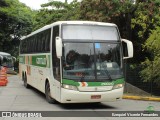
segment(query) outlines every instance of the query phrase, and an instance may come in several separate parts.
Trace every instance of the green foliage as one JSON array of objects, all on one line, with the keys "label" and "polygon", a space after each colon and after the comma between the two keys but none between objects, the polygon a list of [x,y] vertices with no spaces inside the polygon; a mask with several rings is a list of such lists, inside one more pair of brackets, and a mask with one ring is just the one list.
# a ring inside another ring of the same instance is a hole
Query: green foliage
[{"label": "green foliage", "polygon": [[126,13],[129,13],[134,7],[132,3],[131,4],[130,0],[123,1],[115,0],[83,0],[81,4],[81,16],[83,17],[82,19],[95,21],[106,22],[114,22],[117,20],[114,18],[117,18]]},{"label": "green foliage", "polygon": [[156,30],[152,30],[152,33],[146,42],[144,46],[145,48],[146,46],[147,50],[153,54],[153,56],[159,56],[160,58],[160,36],[159,38],[160,34],[160,27],[156,27],[158,28]]},{"label": "green foliage", "polygon": [[134,58],[133,61],[138,64],[139,64],[143,61],[144,61],[146,56],[150,56],[150,53],[148,51],[144,51],[143,49],[143,45],[148,38],[152,30],[153,30],[157,27],[155,26],[160,26],[160,13],[159,15],[160,7],[160,1],[158,0],[144,0],[146,1],[141,0],[137,0],[137,2],[135,6],[136,8],[133,15],[132,14],[131,25],[132,32],[131,35],[132,41],[134,45],[134,53],[140,53],[138,54],[134,54]]},{"label": "green foliage", "polygon": [[152,33],[148,39],[147,40],[144,46],[145,47],[147,51],[151,53],[151,56],[147,58],[146,59],[142,64],[143,66],[143,70],[141,72],[141,77],[142,77],[144,81],[149,82],[147,81],[152,81],[156,83],[160,86],[160,36],[159,38],[160,34],[160,27],[156,28],[158,29],[152,31]]},{"label": "green foliage", "polygon": [[148,0],[144,2],[141,2],[137,3],[137,8],[134,15],[134,18],[132,18],[132,28],[138,30],[137,35],[140,40],[144,40],[141,42],[143,42],[149,37],[150,31],[151,30],[155,29],[155,27],[160,25],[160,19],[159,15],[160,7],[159,8],[160,4],[160,1],[156,0]]},{"label": "green foliage", "polygon": [[44,26],[48,24],[50,24],[57,21],[71,20],[75,20],[79,19],[80,3],[75,0],[69,4],[58,1],[52,1],[52,0],[48,3],[40,5],[44,8],[37,12],[37,13],[35,17],[34,30],[35,30]]},{"label": "green foliage", "polygon": [[0,3],[0,28],[0,51],[3,51],[11,53],[13,55],[17,56],[18,54],[19,39],[20,37],[29,33],[32,31],[32,12],[30,8],[21,3],[17,0],[1,0]]},{"label": "green foliage", "polygon": [[135,55],[138,61],[142,62],[141,65],[142,65],[142,69],[140,73],[140,74],[142,78],[145,82],[153,82],[160,86],[160,37],[159,39],[160,32],[160,28],[156,26],[160,26],[160,13],[159,15],[160,7],[160,1],[158,0],[148,0],[144,2],[140,0],[138,4],[137,5],[137,9],[135,12],[134,18],[132,20],[132,29],[135,31],[133,35],[136,40],[134,43],[135,44],[136,44],[135,50],[136,48],[136,53],[140,53]]}]

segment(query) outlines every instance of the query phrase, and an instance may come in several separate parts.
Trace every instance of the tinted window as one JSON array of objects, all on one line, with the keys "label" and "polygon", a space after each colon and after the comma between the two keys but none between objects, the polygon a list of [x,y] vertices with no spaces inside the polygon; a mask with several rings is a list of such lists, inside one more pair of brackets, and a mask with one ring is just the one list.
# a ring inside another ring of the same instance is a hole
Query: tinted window
[{"label": "tinted window", "polygon": [[25,39],[21,41],[20,46],[20,53],[35,53],[46,52],[50,51],[50,41],[51,33],[51,29],[49,29],[44,31],[43,31],[32,36]]}]

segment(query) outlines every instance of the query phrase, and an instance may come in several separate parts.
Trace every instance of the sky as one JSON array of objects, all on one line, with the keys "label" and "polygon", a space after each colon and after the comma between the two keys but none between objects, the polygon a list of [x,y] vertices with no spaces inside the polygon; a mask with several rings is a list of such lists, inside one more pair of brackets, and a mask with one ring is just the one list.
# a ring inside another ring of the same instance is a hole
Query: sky
[{"label": "sky", "polygon": [[[41,6],[40,5],[48,2],[50,0],[19,0],[20,2],[25,3],[25,4],[33,9],[37,9],[36,10],[41,8]],[[64,2],[66,0],[54,0],[56,1],[60,1]],[[71,2],[73,0],[68,0],[68,2]]]}]

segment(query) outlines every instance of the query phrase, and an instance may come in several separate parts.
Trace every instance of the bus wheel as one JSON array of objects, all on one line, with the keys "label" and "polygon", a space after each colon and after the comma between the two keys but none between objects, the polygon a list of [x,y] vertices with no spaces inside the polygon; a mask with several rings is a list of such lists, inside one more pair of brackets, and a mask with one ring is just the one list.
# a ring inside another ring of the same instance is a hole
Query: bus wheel
[{"label": "bus wheel", "polygon": [[55,100],[51,98],[50,87],[49,83],[47,81],[45,88],[45,93],[46,99],[48,102],[49,103],[55,103]]},{"label": "bus wheel", "polygon": [[27,82],[27,76],[25,74],[23,80],[24,78],[24,85],[27,89],[28,88],[30,87],[28,83]]},{"label": "bus wheel", "polygon": [[25,78],[23,73],[22,76],[22,80],[24,83],[24,78]]}]

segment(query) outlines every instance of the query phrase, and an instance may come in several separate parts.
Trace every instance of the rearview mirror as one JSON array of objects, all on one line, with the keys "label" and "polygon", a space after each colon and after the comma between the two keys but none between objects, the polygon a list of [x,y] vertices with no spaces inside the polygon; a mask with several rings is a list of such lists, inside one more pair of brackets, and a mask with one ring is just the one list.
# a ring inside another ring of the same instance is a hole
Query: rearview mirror
[{"label": "rearview mirror", "polygon": [[133,56],[133,45],[131,41],[124,39],[121,40],[125,43],[126,43],[127,46],[128,56],[122,58],[125,59],[132,58]]},{"label": "rearview mirror", "polygon": [[56,53],[58,58],[60,58],[62,55],[62,39],[60,37],[56,37],[56,41],[55,39],[56,43]]}]

